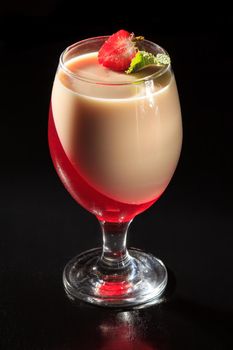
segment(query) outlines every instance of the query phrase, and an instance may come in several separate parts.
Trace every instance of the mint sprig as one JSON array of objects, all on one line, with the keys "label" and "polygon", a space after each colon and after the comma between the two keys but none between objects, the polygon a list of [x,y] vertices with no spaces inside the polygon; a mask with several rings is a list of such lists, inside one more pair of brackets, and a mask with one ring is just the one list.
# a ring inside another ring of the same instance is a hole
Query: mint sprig
[{"label": "mint sprig", "polygon": [[130,65],[126,72],[128,74],[134,73],[150,65],[162,66],[170,64],[170,58],[167,54],[163,54],[159,53],[155,56],[151,53],[149,53],[145,51],[138,51],[132,60]]}]

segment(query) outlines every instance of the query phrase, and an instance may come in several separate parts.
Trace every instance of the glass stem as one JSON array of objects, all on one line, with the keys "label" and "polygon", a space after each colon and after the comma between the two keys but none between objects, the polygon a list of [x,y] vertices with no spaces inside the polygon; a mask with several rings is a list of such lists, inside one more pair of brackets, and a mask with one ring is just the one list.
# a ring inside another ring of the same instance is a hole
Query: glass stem
[{"label": "glass stem", "polygon": [[116,223],[112,222],[100,221],[101,229],[102,227],[103,241],[103,247],[101,259],[101,264],[106,267],[119,269],[124,268],[128,265],[130,261],[130,257],[126,247],[126,243],[127,235],[128,228],[132,220],[128,222],[122,222]]}]

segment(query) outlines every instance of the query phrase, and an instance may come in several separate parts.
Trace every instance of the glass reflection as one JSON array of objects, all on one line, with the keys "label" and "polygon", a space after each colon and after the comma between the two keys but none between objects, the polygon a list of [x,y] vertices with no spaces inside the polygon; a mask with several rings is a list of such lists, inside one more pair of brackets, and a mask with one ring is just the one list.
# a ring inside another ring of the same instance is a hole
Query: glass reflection
[{"label": "glass reflection", "polygon": [[114,315],[110,318],[105,320],[99,325],[99,329],[101,336],[101,345],[99,349],[104,350],[162,350],[156,344],[152,344],[146,339],[147,321],[146,317],[141,317],[138,311],[128,311],[126,312],[121,312]]}]

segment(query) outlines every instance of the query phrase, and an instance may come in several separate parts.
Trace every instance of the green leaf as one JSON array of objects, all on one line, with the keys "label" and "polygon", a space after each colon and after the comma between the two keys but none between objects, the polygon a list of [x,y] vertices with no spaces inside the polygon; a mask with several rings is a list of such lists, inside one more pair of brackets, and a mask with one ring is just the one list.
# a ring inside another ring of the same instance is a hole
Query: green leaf
[{"label": "green leaf", "polygon": [[153,54],[143,51],[138,51],[132,60],[130,66],[126,72],[128,74],[136,72],[150,65],[162,66],[170,64],[170,58],[168,55],[164,54],[160,54],[160,53],[155,56]]}]

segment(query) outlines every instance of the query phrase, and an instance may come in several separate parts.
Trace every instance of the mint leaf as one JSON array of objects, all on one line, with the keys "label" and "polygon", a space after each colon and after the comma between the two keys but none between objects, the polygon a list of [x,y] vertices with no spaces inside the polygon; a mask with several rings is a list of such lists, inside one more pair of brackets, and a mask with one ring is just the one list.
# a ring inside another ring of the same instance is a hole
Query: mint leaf
[{"label": "mint leaf", "polygon": [[169,65],[171,62],[170,57],[166,54],[162,54],[158,53],[156,56],[156,57],[158,64],[158,65],[162,66],[165,65]]},{"label": "mint leaf", "polygon": [[151,65],[162,66],[170,64],[170,58],[168,55],[164,54],[160,54],[160,53],[155,56],[153,54],[143,51],[138,51],[132,60],[130,66],[126,72],[128,74],[136,72],[147,66]]}]

